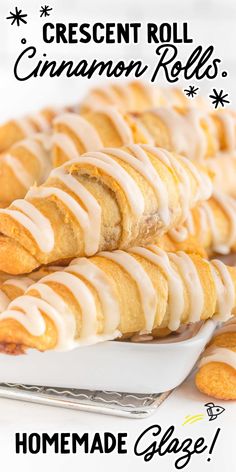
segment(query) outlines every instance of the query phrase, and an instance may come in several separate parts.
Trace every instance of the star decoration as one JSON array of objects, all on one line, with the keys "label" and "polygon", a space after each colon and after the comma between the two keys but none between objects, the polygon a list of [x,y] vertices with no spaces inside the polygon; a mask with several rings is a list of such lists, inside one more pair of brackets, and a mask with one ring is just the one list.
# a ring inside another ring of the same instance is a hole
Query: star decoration
[{"label": "star decoration", "polygon": [[184,89],[184,92],[186,92],[186,96],[190,98],[194,98],[195,95],[197,95],[197,91],[200,89],[193,86],[189,86],[189,89]]},{"label": "star decoration", "polygon": [[213,99],[212,104],[215,105],[215,110],[220,104],[223,108],[225,104],[226,103],[230,103],[230,101],[225,99],[229,95],[226,93],[225,95],[223,90],[220,90],[220,92],[217,92],[216,89],[213,89],[213,94],[208,96]]},{"label": "star decoration", "polygon": [[11,12],[10,10],[10,16],[6,17],[6,19],[8,19],[12,20],[11,25],[13,25],[16,21],[17,26],[21,26],[20,25],[21,22],[25,24],[27,24],[27,21],[23,18],[27,17],[27,14],[23,14],[21,9],[20,11],[16,6],[15,8],[15,12]]},{"label": "star decoration", "polygon": [[40,14],[41,12],[40,17],[46,16],[44,17],[50,16],[50,15],[49,11],[53,11],[51,10],[53,9],[48,6],[46,4],[43,8],[43,5],[40,10]]}]

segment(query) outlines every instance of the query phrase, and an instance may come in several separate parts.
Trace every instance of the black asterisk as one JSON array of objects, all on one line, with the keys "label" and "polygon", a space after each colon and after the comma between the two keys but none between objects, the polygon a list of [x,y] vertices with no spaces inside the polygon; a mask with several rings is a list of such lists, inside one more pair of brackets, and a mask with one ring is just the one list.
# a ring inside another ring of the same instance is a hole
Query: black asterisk
[{"label": "black asterisk", "polygon": [[208,97],[213,99],[212,104],[215,105],[215,110],[220,104],[223,108],[225,104],[226,103],[230,103],[230,101],[225,99],[225,97],[228,97],[228,93],[224,94],[224,91],[222,90],[219,91],[221,92],[217,92],[216,89],[213,89],[213,94]]},{"label": "black asterisk", "polygon": [[186,96],[191,97],[189,98],[194,98],[195,95],[197,95],[197,90],[199,90],[199,88],[195,88],[194,86],[189,86],[189,89],[184,89],[184,92],[186,92]]},{"label": "black asterisk", "polygon": [[17,26],[21,26],[20,25],[21,22],[25,24],[27,24],[27,21],[23,18],[27,17],[27,14],[23,14],[21,9],[20,11],[16,6],[15,8],[15,12],[11,12],[10,10],[10,16],[9,16],[5,19],[8,19],[12,20],[11,25],[13,25],[16,21]]},{"label": "black asterisk", "polygon": [[46,16],[44,17],[50,16],[49,10],[50,11],[52,11],[52,8],[48,7],[50,6],[45,5],[44,7],[42,6],[41,5],[40,14],[41,12],[40,17]]}]

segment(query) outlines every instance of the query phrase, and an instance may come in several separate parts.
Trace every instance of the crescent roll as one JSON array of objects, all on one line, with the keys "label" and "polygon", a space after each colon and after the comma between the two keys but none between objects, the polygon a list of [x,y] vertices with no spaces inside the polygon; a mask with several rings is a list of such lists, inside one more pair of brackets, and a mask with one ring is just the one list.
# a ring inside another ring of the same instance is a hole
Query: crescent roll
[{"label": "crescent roll", "polygon": [[198,168],[187,159],[148,145],[131,145],[121,149],[111,148],[98,152],[87,153],[53,170],[45,183],[41,186],[32,188],[27,194],[24,200],[16,200],[9,208],[0,210],[0,270],[13,274],[21,274],[30,272],[41,265],[80,256],[91,256],[102,250],[124,249],[139,244],[146,244],[174,227],[181,225],[186,218],[190,209],[198,203],[210,197],[212,192],[212,182],[202,168]]},{"label": "crescent roll", "polygon": [[118,338],[129,333],[150,333],[157,328],[167,328],[172,331],[177,330],[181,324],[192,323],[214,317],[225,321],[235,311],[236,299],[236,268],[227,267],[220,261],[208,261],[196,255],[188,255],[182,252],[174,253],[166,253],[156,246],[152,245],[145,248],[135,247],[128,252],[121,251],[103,252],[89,259],[85,258],[76,259],[65,269],[49,275],[27,289],[24,295],[11,302],[6,310],[0,314],[0,341],[2,350],[7,349],[8,343],[21,348],[35,348],[43,351],[49,349],[68,350],[80,345],[86,345]]},{"label": "crescent roll", "polygon": [[224,400],[236,400],[236,325],[235,320],[231,320],[226,323],[218,330],[207,348],[204,352],[199,364],[199,369],[196,375],[195,380],[197,388],[205,394]]}]

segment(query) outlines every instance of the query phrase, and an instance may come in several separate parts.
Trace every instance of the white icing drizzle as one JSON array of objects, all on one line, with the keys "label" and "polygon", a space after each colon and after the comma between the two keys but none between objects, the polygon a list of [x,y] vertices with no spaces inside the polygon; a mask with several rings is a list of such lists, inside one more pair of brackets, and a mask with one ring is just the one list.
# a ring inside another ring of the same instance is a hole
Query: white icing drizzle
[{"label": "white icing drizzle", "polygon": [[14,121],[19,128],[26,137],[31,135],[36,132],[36,130],[32,123],[30,121],[28,117],[21,117],[23,118],[15,119]]},{"label": "white icing drizzle", "polygon": [[37,134],[34,138],[25,140],[19,143],[17,143],[17,147],[21,146],[23,147],[35,157],[39,163],[41,168],[41,172],[40,179],[37,180],[41,182],[46,179],[51,169],[51,165],[50,158],[43,145],[40,141],[43,140],[42,134]]},{"label": "white icing drizzle", "polygon": [[19,278],[14,278],[8,279],[2,284],[5,285],[11,285],[18,288],[24,292],[28,287],[34,283],[34,282],[31,278],[27,277],[17,277]]},{"label": "white icing drizzle", "polygon": [[232,279],[226,266],[219,260],[213,260],[210,265],[211,271],[213,278],[216,290],[217,296],[216,313],[214,317],[222,321],[226,321],[230,318],[232,311],[235,305],[235,294],[234,285]]},{"label": "white icing drizzle", "polygon": [[176,254],[169,254],[169,259],[177,266],[186,285],[189,298],[189,317],[188,315],[189,322],[196,322],[201,319],[201,315],[203,311],[204,305],[204,293],[202,285],[200,281],[199,275],[195,266],[192,260],[188,255],[183,252],[179,252]]},{"label": "white icing drizzle", "polygon": [[164,273],[167,278],[168,286],[168,292],[169,296],[168,301],[169,315],[168,328],[173,331],[179,328],[184,309],[185,302],[184,297],[183,284],[180,276],[174,268],[171,263],[166,253],[154,245],[150,245],[149,248],[143,248],[137,247],[133,248],[131,252],[139,255],[145,258],[163,270]]},{"label": "white icing drizzle", "polygon": [[116,295],[108,277],[103,270],[100,269],[96,264],[89,260],[84,258],[79,258],[74,260],[73,260],[69,267],[64,271],[75,273],[75,274],[83,277],[94,287],[98,294],[103,309],[104,317],[104,328],[103,330],[104,334],[115,333],[117,336],[117,331],[119,326],[121,317],[119,305]]},{"label": "white icing drizzle", "polygon": [[[121,139],[123,144],[129,144],[133,143],[133,136],[130,128],[128,124],[124,119],[122,115],[113,107],[107,107],[101,109],[100,113],[104,114],[111,120],[117,131]],[[103,146],[98,146],[100,147],[96,147],[96,150],[97,149]],[[99,110],[96,111],[99,113]]]},{"label": "white icing drizzle", "polygon": [[107,252],[101,252],[99,255],[111,260],[121,266],[132,278],[136,282],[140,295],[140,297],[145,317],[145,329],[141,332],[150,332],[154,326],[155,316],[157,308],[157,295],[154,287],[150,278],[139,262],[131,255],[119,250],[111,253]]},{"label": "white icing drizzle", "polygon": [[172,145],[171,146],[172,150],[180,154],[183,154],[189,158],[195,160],[201,160],[205,157],[207,144],[204,132],[201,126],[201,119],[202,115],[200,111],[196,109],[188,109],[187,114],[182,114],[173,109],[160,107],[152,111],[164,123],[168,130]]},{"label": "white icing drizzle", "polygon": [[145,204],[143,195],[138,185],[135,181],[123,167],[113,159],[109,156],[102,152],[95,152],[91,153],[87,153],[81,156],[78,161],[78,163],[91,165],[103,170],[106,173],[115,179],[120,185],[126,196],[131,207],[133,211],[137,216],[141,216],[144,212]]},{"label": "white icing drizzle", "polygon": [[9,305],[10,301],[9,297],[0,289],[0,313],[7,309],[8,305]]},{"label": "white icing drizzle", "polygon": [[54,234],[53,229],[49,220],[32,204],[26,200],[20,199],[22,200],[14,200],[14,208],[19,210],[11,209],[0,209],[0,214],[6,214],[16,220],[20,225],[24,226],[26,230],[30,232],[32,236],[42,252],[48,253],[53,250],[54,244]]},{"label": "white icing drizzle", "polygon": [[[86,152],[87,151],[92,151],[103,147],[103,144],[97,131],[95,127],[89,123],[86,119],[76,114],[70,113],[66,113],[58,116],[54,121],[54,124],[57,125],[59,124],[64,125],[71,129],[71,130],[81,142]],[[77,153],[78,156],[78,150]]]},{"label": "white icing drizzle", "polygon": [[220,121],[223,128],[224,137],[226,142],[226,147],[228,151],[232,151],[235,150],[236,146],[236,122],[235,118],[232,114],[227,111],[221,111],[217,113],[216,112],[216,116]]},{"label": "white icing drizzle", "polygon": [[170,234],[171,239],[177,242],[182,242],[186,240],[189,234],[189,233],[188,229],[184,226],[181,226],[177,228],[174,228],[168,231],[169,236]]},{"label": "white icing drizzle", "polygon": [[236,352],[233,351],[229,349],[216,346],[213,345],[208,348],[205,351],[203,356],[200,360],[198,367],[200,368],[205,365],[212,362],[218,362],[226,364],[230,366],[236,370]]},{"label": "white icing drizzle", "polygon": [[134,154],[134,156],[120,149],[116,149],[106,148],[106,152],[122,160],[130,165],[142,175],[149,183],[152,187],[155,193],[158,200],[160,216],[164,224],[168,225],[170,222],[170,216],[168,196],[167,188],[154,167],[151,162],[147,155],[140,145],[134,145],[127,146]]},{"label": "white icing drizzle", "polygon": [[58,146],[68,158],[68,160],[76,159],[78,157],[79,153],[77,149],[75,144],[71,138],[65,134],[61,133],[54,133],[52,137],[52,141],[53,145]]},{"label": "white icing drizzle", "polygon": [[4,154],[2,158],[2,162],[5,162],[8,167],[10,168],[13,173],[15,177],[25,189],[27,189],[34,183],[34,179],[32,179],[32,175],[28,172],[26,170],[24,166],[20,161],[20,160],[10,154]]},{"label": "white icing drizzle", "polygon": [[[216,217],[212,208],[207,202],[203,202],[201,206],[200,218],[201,228],[202,232],[207,231],[208,227],[210,228],[212,240],[211,244],[213,251],[223,255],[229,254],[231,248],[236,241],[236,204],[235,200],[228,196],[218,192],[214,192],[214,199],[221,207],[228,217],[230,226],[228,234],[226,239],[222,241],[222,236],[220,231],[218,227]],[[204,220],[208,221],[207,222],[207,226],[205,226]]]},{"label": "white icing drizzle", "polygon": [[34,188],[29,191],[27,195],[32,198],[46,198],[54,195],[56,197],[71,211],[81,226],[84,233],[85,247],[85,254],[89,256],[97,252],[99,247],[101,223],[101,208],[97,201],[93,196],[76,178],[69,174],[66,174],[65,167],[62,166],[51,173],[51,177],[53,177],[60,181],[82,201],[86,209],[86,211],[77,200],[63,190],[55,187],[46,187]]},{"label": "white icing drizzle", "polygon": [[43,113],[44,112],[40,111],[39,112],[32,114],[29,118],[36,124],[40,131],[47,131],[50,127],[50,125],[46,117]]},{"label": "white icing drizzle", "polygon": [[64,286],[71,292],[75,299],[79,304],[81,310],[82,316],[82,326],[80,334],[81,341],[84,338],[88,339],[92,336],[96,336],[98,327],[97,316],[97,311],[95,301],[93,296],[90,290],[84,282],[80,279],[74,275],[64,271],[62,272],[57,272],[43,278],[41,282],[55,282]]}]

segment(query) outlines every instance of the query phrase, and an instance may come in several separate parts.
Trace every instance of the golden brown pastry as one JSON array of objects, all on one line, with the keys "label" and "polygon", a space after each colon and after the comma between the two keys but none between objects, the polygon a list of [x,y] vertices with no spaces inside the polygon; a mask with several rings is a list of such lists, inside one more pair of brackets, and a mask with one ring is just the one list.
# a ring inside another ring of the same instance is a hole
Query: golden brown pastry
[{"label": "golden brown pastry", "polygon": [[235,184],[236,166],[236,151],[229,153],[219,153],[214,157],[207,160],[207,166],[212,174],[213,178],[214,188],[218,191],[228,195],[236,199],[236,188]]},{"label": "golden brown pastry", "polygon": [[34,184],[41,184],[46,180],[52,167],[51,157],[48,143],[50,139],[48,135],[38,133],[29,138],[21,141],[9,148],[9,150],[0,156],[0,207],[7,207],[13,200],[24,197],[30,187]]},{"label": "golden brown pastry", "polygon": [[27,194],[24,200],[17,200],[7,209],[0,210],[0,270],[14,274],[28,273],[42,264],[50,264],[61,260],[85,255],[90,256],[102,250],[124,249],[139,244],[146,244],[174,227],[179,226],[186,218],[190,209],[199,202],[210,197],[212,190],[211,180],[205,172],[186,159],[157,148],[145,145],[131,145],[121,149],[111,148],[98,152],[88,153],[52,171],[47,181],[42,186],[32,188]]},{"label": "golden brown pastry", "polygon": [[[215,192],[209,200],[202,202],[192,209],[183,225],[181,227],[173,229],[166,235],[173,245],[170,250],[180,249],[190,251],[192,246],[193,253],[197,241],[200,248],[204,248],[210,256],[215,253],[225,255],[236,250],[236,201],[230,197],[220,192]],[[161,245],[165,243],[165,250],[167,247],[167,241],[160,241]],[[155,241],[159,244],[158,240]]]},{"label": "golden brown pastry", "polygon": [[20,296],[23,295],[28,287],[38,281],[42,278],[58,270],[62,270],[61,267],[52,266],[50,267],[43,267],[38,270],[33,272],[26,276],[11,276],[8,274],[0,273],[0,312],[4,311],[8,306],[11,301]]},{"label": "golden brown pastry", "polygon": [[181,324],[192,323],[214,317],[225,320],[235,311],[236,301],[236,268],[228,267],[218,261],[210,262],[196,255],[188,255],[182,252],[176,253],[167,253],[153,245],[146,248],[137,247],[127,252],[121,251],[103,252],[89,259],[84,258],[76,259],[65,269],[45,277],[27,289],[24,295],[14,300],[0,316],[0,342],[3,350],[8,350],[8,343],[21,348],[35,348],[41,350],[53,349],[68,350],[80,345],[91,344],[120,337],[129,333],[149,333],[158,328],[167,328],[173,331],[178,329]]},{"label": "golden brown pastry", "polygon": [[224,324],[223,327],[218,330],[203,354],[199,364],[199,369],[196,375],[195,380],[197,388],[202,392],[213,397],[225,400],[236,400],[236,324],[234,319]]},{"label": "golden brown pastry", "polygon": [[55,167],[61,165],[68,160],[76,158],[80,155],[88,151],[93,151],[101,149],[105,147],[118,147],[135,143],[142,143],[153,144],[153,140],[144,126],[131,115],[121,113],[113,107],[103,107],[103,108],[87,114],[83,116],[73,113],[65,113],[58,116],[54,121],[54,131],[52,140],[53,144],[53,162]]},{"label": "golden brown pastry", "polygon": [[46,108],[38,112],[18,119],[13,119],[8,121],[0,126],[0,153],[6,151],[14,144],[24,139],[29,137],[38,132],[47,132],[51,127],[53,119],[64,110],[60,109],[54,108]]},{"label": "golden brown pastry", "polygon": [[[99,86],[92,88],[82,102],[79,109],[81,113],[109,106],[113,106],[123,113],[130,112],[139,112],[148,109],[160,106],[169,107],[177,106],[178,107],[185,107],[189,105],[190,101],[181,89],[173,87],[169,88],[161,88],[139,81],[133,81],[120,84],[111,83],[113,84],[99,87]],[[190,103],[196,107],[207,109],[207,105],[205,101],[202,97],[198,97]]]}]

